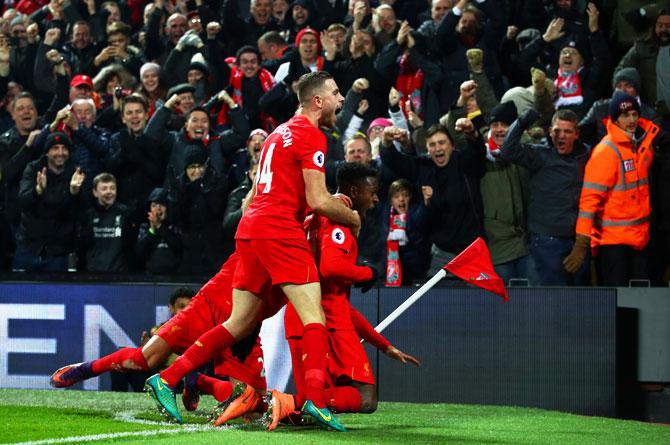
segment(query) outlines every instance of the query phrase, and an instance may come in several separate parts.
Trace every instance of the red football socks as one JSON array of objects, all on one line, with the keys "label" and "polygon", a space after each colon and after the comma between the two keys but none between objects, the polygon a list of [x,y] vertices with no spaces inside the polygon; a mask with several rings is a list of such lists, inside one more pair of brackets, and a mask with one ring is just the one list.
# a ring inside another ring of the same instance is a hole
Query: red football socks
[{"label": "red football socks", "polygon": [[91,370],[96,375],[112,370],[119,371],[145,371],[149,369],[146,360],[143,355],[140,348],[135,348],[127,347],[118,350],[113,353],[91,362]]},{"label": "red football socks", "polygon": [[304,376],[305,390],[305,398],[312,401],[318,408],[325,408],[325,401],[323,392],[326,380],[327,360],[327,331],[324,325],[317,323],[311,323],[304,326],[302,347],[303,349],[303,363],[305,372]]},{"label": "red football socks", "polygon": [[172,388],[176,387],[180,380],[187,374],[192,371],[196,370],[214,358],[217,351],[224,350],[230,347],[235,342],[234,338],[223,325],[218,325],[199,337],[198,340],[185,351],[183,355],[177,358],[170,367],[160,373],[160,377]]},{"label": "red football socks", "polygon": [[218,402],[222,402],[228,399],[232,393],[233,387],[230,382],[207,376],[201,373],[198,377],[197,386],[199,391],[204,394],[211,394]]},{"label": "red football socks", "polygon": [[338,413],[350,412],[352,413],[359,412],[361,407],[361,397],[359,392],[355,387],[349,386],[343,386],[325,389],[324,393],[328,407]]}]

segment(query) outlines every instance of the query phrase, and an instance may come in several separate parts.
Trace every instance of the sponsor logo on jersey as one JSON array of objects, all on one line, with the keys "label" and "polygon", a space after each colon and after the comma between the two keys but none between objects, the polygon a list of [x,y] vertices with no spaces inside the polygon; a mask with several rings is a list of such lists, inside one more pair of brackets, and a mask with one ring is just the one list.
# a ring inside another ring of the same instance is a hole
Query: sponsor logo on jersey
[{"label": "sponsor logo on jersey", "polygon": [[333,242],[340,245],[344,243],[345,239],[345,235],[341,228],[335,228],[331,234],[331,238]]},{"label": "sponsor logo on jersey", "polygon": [[324,166],[325,160],[325,156],[323,152],[322,151],[318,151],[314,153],[313,160],[313,161],[316,166],[320,168]]}]

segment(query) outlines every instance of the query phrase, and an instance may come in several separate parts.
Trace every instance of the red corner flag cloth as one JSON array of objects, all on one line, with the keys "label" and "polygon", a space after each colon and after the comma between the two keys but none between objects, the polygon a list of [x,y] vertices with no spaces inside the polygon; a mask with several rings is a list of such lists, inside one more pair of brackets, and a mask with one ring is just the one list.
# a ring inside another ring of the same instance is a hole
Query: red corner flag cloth
[{"label": "red corner flag cloth", "polygon": [[478,237],[475,241],[456,257],[446,265],[443,268],[469,283],[494,293],[502,297],[506,303],[509,298],[502,279],[495,273],[487,246],[482,238]]}]

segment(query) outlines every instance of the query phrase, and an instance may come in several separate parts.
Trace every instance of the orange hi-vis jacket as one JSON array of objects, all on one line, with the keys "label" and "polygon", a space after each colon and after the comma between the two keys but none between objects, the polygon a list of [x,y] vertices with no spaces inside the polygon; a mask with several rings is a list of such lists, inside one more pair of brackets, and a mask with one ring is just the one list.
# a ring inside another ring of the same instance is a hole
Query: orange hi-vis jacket
[{"label": "orange hi-vis jacket", "polygon": [[627,245],[637,250],[642,250],[649,242],[649,221],[650,215],[649,180],[648,175],[652,161],[653,152],[652,141],[659,131],[658,127],[650,121],[640,118],[637,125],[645,131],[642,141],[635,147],[627,134],[608,119],[607,124],[607,133],[593,151],[586,165],[576,228],[576,234],[591,236],[591,248],[595,251],[599,245]]}]

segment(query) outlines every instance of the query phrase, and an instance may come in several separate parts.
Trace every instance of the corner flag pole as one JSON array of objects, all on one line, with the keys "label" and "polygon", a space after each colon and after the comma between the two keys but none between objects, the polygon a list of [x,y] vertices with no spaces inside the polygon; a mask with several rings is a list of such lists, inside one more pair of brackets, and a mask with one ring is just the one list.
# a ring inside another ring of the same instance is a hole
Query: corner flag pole
[{"label": "corner flag pole", "polygon": [[399,306],[380,323],[375,328],[376,332],[381,332],[417,301],[437,283],[447,275],[447,273],[444,269],[440,269],[432,278],[423,285]]}]

